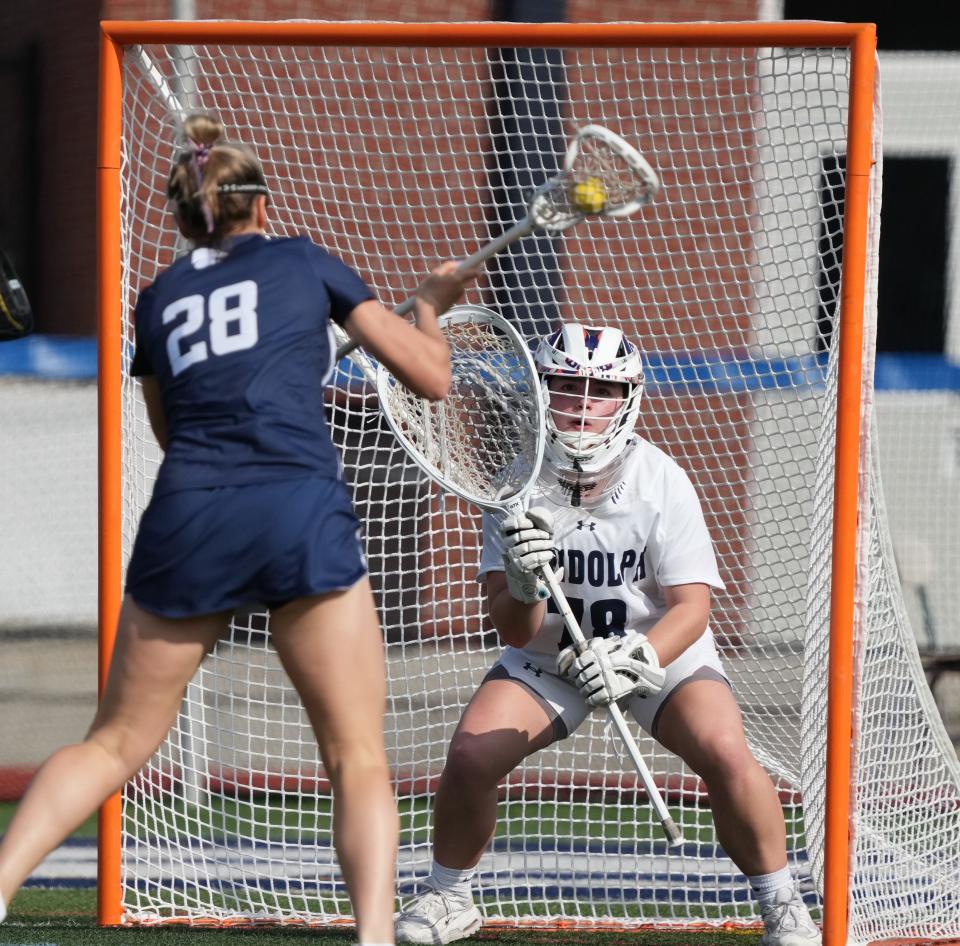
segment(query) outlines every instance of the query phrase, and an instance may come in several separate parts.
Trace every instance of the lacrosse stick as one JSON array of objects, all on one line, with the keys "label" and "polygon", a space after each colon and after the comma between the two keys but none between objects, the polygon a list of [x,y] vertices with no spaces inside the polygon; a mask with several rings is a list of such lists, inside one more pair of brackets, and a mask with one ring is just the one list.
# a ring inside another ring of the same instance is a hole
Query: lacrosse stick
[{"label": "lacrosse stick", "polygon": [[[562,171],[536,188],[525,217],[459,264],[459,269],[476,267],[514,242],[527,236],[537,229],[560,233],[589,217],[621,217],[630,215],[653,200],[660,186],[656,173],[638,151],[619,136],[602,126],[591,124],[581,127],[567,149]],[[359,344],[351,339],[337,350],[338,359],[350,354]],[[393,310],[402,316],[413,308],[416,300],[412,296]]]},{"label": "lacrosse stick", "polygon": [[33,330],[34,319],[31,306],[22,283],[19,279],[11,261],[4,251],[0,249],[0,341],[16,340],[30,334]]},{"label": "lacrosse stick", "polygon": [[[515,329],[498,314],[481,306],[463,305],[453,308],[437,321],[450,346],[453,381],[448,395],[443,401],[431,402],[408,390],[380,364],[377,369],[377,388],[383,414],[400,443],[422,470],[442,487],[484,510],[512,515],[525,508],[527,498],[540,473],[545,439],[543,391],[528,347]],[[606,707],[660,820],[671,847],[683,839],[641,755],[620,708],[614,703]],[[579,653],[588,645],[573,614],[552,568],[548,564],[540,571]]]}]

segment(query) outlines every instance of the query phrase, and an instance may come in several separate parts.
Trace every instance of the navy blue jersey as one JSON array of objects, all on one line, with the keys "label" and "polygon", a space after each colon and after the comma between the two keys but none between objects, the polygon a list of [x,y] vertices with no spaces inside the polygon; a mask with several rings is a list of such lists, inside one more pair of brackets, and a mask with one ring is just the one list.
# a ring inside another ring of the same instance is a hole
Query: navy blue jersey
[{"label": "navy blue jersey", "polygon": [[338,477],[339,461],[326,424],[323,391],[334,367],[335,349],[329,319],[342,323],[354,308],[374,295],[354,271],[304,237],[269,240],[260,235],[245,235],[233,239],[225,250],[199,248],[177,261],[140,294],[135,313],[136,349],[131,374],[155,376],[160,388],[169,436],[154,495],[190,488],[243,485],[306,476]]}]

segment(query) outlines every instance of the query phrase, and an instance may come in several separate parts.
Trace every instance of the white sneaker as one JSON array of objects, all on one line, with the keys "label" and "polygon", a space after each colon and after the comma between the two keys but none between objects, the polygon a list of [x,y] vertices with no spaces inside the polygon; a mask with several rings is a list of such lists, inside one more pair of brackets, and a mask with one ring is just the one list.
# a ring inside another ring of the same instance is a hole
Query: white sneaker
[{"label": "white sneaker", "polygon": [[795,887],[786,887],[778,892],[774,903],[760,907],[765,929],[761,941],[761,946],[819,946],[821,939],[820,931],[810,916],[801,896]]},{"label": "white sneaker", "polygon": [[421,891],[398,915],[396,921],[396,939],[398,943],[429,944],[447,944],[470,936],[480,928],[483,922],[481,914],[472,901],[464,903],[437,890],[426,880]]}]

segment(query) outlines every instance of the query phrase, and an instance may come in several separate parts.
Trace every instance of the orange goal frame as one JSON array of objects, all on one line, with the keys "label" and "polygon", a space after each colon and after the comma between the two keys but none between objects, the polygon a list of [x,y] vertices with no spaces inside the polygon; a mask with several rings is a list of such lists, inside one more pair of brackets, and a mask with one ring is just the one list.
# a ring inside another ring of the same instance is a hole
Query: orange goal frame
[{"label": "orange goal frame", "polygon": [[[869,179],[874,158],[871,149],[876,41],[876,26],[864,23],[786,22],[598,24],[434,23],[345,23],[182,21],[102,21],[100,28],[97,230],[98,240],[99,365],[99,683],[101,691],[107,675],[121,601],[121,315],[122,309],[120,179],[121,149],[121,65],[126,45],[148,43],[230,43],[319,45],[446,46],[681,46],[743,46],[848,47],[851,53],[851,68],[839,351],[839,382],[835,456],[835,526],[832,543],[823,914],[823,946],[844,946],[847,934],[853,667],[860,449],[861,389]],[[99,826],[98,918],[101,926],[121,923],[120,843],[121,801],[119,793],[101,807]]]}]

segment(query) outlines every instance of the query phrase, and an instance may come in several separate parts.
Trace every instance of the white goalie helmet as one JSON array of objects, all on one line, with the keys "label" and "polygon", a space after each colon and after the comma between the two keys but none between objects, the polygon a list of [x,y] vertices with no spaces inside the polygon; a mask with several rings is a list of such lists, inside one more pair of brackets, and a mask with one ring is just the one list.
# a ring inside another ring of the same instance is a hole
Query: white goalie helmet
[{"label": "white goalie helmet", "polygon": [[[639,412],[644,380],[642,361],[638,348],[618,328],[569,322],[539,341],[534,358],[545,391],[547,432],[545,455],[556,469],[589,473],[604,470],[620,456],[633,432]],[[582,424],[579,429],[559,429],[551,409],[549,381],[551,377],[588,379],[580,415],[585,416],[592,381],[623,384],[624,392],[622,400],[601,431],[588,432]]]}]

